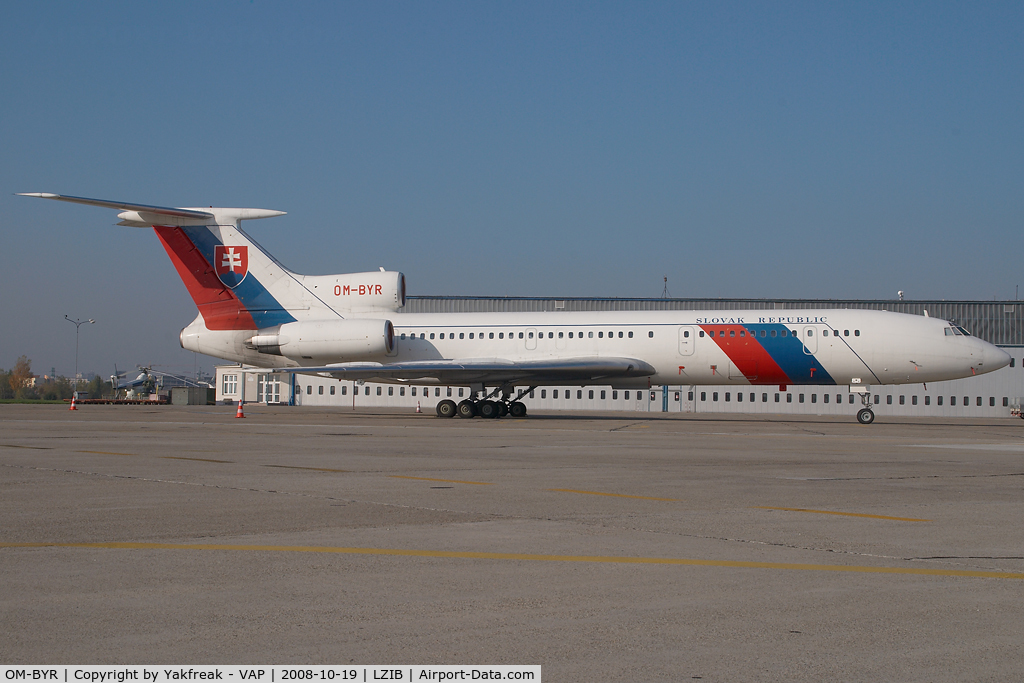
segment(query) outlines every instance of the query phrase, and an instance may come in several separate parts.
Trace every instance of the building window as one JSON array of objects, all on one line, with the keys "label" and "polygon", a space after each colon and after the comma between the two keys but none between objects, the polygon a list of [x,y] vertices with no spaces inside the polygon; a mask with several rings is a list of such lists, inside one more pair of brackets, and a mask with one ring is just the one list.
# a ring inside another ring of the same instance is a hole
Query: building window
[{"label": "building window", "polygon": [[341,388],[341,395],[347,395],[347,385],[342,385]]},{"label": "building window", "polygon": [[940,396],[937,397],[937,404],[938,406],[942,406],[943,404],[944,397],[940,395]]},{"label": "building window", "polygon": [[589,390],[588,398],[591,399],[595,398],[594,397],[594,392],[593,390]]},{"label": "building window", "polygon": [[958,403],[956,401],[956,397],[955,395],[950,397],[950,406],[954,406]]},{"label": "building window", "polygon": [[788,403],[792,403],[792,394],[788,393],[786,395],[786,402]]},{"label": "building window", "polygon": [[544,399],[546,398],[546,390],[542,389],[541,392],[541,398]]},{"label": "building window", "polygon": [[780,395],[777,391],[774,395],[774,402],[779,403],[780,401]]},{"label": "building window", "polygon": [[743,392],[737,392],[737,402],[742,402],[743,400]]},{"label": "building window", "polygon": [[329,391],[330,395],[335,395],[336,393],[336,387],[333,385],[332,384]]},{"label": "building window", "polygon": [[624,391],[624,400],[629,400],[630,394],[631,393],[627,390],[628,391]]},{"label": "building window", "polygon": [[1015,368],[1015,358],[1011,357],[1009,364],[1009,367],[1013,368],[1014,366]]},{"label": "building window", "polygon": [[694,393],[693,391],[689,391],[688,394],[688,398],[687,400],[691,402],[694,400]]},{"label": "building window", "polygon": [[829,398],[830,398],[828,394],[824,394],[823,397],[823,402],[827,404],[828,402],[829,404]]},{"label": "building window", "polygon": [[674,395],[674,400],[675,402],[679,402],[681,397],[681,392],[675,390]]},{"label": "building window", "polygon": [[768,394],[766,393],[762,393],[762,402],[764,403],[768,402]]},{"label": "building window", "polygon": [[[405,396],[406,392],[406,388],[404,386],[399,389],[400,396]],[[415,388],[413,388],[413,391],[415,391]]]},{"label": "building window", "polygon": [[804,403],[805,401],[805,394],[801,393],[800,395],[799,393],[799,403]]},{"label": "building window", "polygon": [[970,403],[969,398],[970,397],[967,396],[963,397],[963,404],[965,407],[969,406]]},{"label": "building window", "polygon": [[990,397],[989,402],[990,407],[995,407],[995,397]]},{"label": "building window", "polygon": [[417,395],[417,391],[416,387],[411,387],[411,396],[415,397]]},{"label": "building window", "polygon": [[389,396],[393,396],[394,394],[394,387],[389,386],[388,389],[388,394]]},{"label": "building window", "polygon": [[[578,390],[577,393],[577,399],[582,399],[582,390]],[[593,393],[591,390],[590,394],[590,398],[593,398]]]},{"label": "building window", "polygon": [[1008,407],[1008,397],[1003,397],[1002,403],[1003,407]]},{"label": "building window", "polygon": [[719,400],[719,396],[718,392],[713,392],[712,395],[712,399],[713,401],[717,401]]},{"label": "building window", "polygon": [[982,405],[982,397],[978,396],[977,399],[976,405],[979,407],[983,406]]},{"label": "building window", "polygon": [[376,394],[377,396],[381,396],[382,394],[382,387],[378,386],[376,388]]},{"label": "building window", "polygon": [[312,393],[312,389],[311,385],[307,385],[307,392],[306,390],[307,395],[311,395]]},{"label": "building window", "polygon": [[876,394],[874,397],[874,402],[876,405],[880,404],[880,396]]},{"label": "building window", "polygon": [[601,390],[600,394],[600,398],[603,400],[606,399],[606,390]]},{"label": "building window", "polygon": [[238,388],[237,389],[238,375],[234,374],[227,374],[222,376],[222,393],[228,395],[233,395],[237,394]]},{"label": "building window", "polygon": [[557,389],[552,391],[552,397],[553,399],[557,399],[559,396],[559,389],[558,391]]},{"label": "building window", "polygon": [[915,395],[913,395],[911,400],[911,404],[916,406],[917,404],[918,406],[918,397]]},{"label": "building window", "polygon": [[462,388],[460,387],[458,391],[458,395],[460,398],[464,396],[464,388]]},{"label": "building window", "polygon": [[319,395],[323,395],[324,391],[323,392],[324,387],[321,385],[319,386],[318,387],[318,393]]},{"label": "building window", "polygon": [[452,397],[452,389],[451,387],[447,387],[447,397]]},{"label": "building window", "polygon": [[887,402],[886,400],[887,405],[891,405],[892,403],[892,396],[890,395],[887,396]]},{"label": "building window", "polygon": [[702,402],[707,400],[706,396],[706,392],[702,391],[700,395],[700,399]]},{"label": "building window", "polygon": [[618,392],[613,390],[612,393],[612,398],[613,400],[617,400],[618,396],[617,397]]},{"label": "building window", "polygon": [[899,398],[899,404],[901,405],[905,405],[905,396],[901,395]]},{"label": "building window", "polygon": [[533,390],[531,390],[528,397],[532,399],[535,398],[535,391]]}]

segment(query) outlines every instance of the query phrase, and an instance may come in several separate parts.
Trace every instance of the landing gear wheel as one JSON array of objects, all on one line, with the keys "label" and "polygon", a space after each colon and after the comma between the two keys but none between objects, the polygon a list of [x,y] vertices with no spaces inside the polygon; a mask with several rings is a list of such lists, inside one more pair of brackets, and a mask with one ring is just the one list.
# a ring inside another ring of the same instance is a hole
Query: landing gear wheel
[{"label": "landing gear wheel", "polygon": [[517,418],[521,418],[526,417],[527,412],[527,408],[525,404],[518,401],[513,401],[509,407],[509,412],[512,417]]},{"label": "landing gear wheel", "polygon": [[436,407],[437,416],[443,418],[450,418],[454,417],[457,411],[457,405],[452,401],[447,399],[438,403]]},{"label": "landing gear wheel", "polygon": [[503,402],[498,402],[497,405],[499,410],[498,417],[504,417],[509,414],[509,407],[507,403]]},{"label": "landing gear wheel", "polygon": [[874,419],[874,412],[867,408],[859,410],[857,414],[857,419],[859,423],[864,424],[871,424]]},{"label": "landing gear wheel", "polygon": [[471,418],[477,416],[477,411],[476,406],[473,401],[467,399],[459,403],[457,407],[457,413],[460,418]]},{"label": "landing gear wheel", "polygon": [[495,418],[499,416],[499,411],[498,404],[489,400],[479,401],[477,405],[477,413],[483,418]]}]

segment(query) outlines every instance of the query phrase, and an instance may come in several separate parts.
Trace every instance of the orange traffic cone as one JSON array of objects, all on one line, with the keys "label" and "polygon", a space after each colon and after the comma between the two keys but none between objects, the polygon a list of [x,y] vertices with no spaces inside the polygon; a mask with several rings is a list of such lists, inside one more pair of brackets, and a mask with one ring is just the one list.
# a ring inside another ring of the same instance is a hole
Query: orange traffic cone
[{"label": "orange traffic cone", "polygon": [[421,402],[417,401],[416,411],[414,412],[419,413],[423,412],[421,410],[421,408],[420,403]]},{"label": "orange traffic cone", "polygon": [[72,399],[69,410],[75,411],[78,410],[76,406],[76,398],[75,394],[73,394]]},{"label": "orange traffic cone", "polygon": [[236,414],[235,418],[244,418],[245,416],[243,413],[243,408],[242,406],[243,404],[241,400],[239,400]]}]

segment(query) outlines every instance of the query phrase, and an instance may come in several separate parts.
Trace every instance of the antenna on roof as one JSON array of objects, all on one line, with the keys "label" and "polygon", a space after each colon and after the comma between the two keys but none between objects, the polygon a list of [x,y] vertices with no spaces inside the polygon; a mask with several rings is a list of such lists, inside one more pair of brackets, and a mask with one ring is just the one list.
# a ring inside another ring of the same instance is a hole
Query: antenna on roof
[{"label": "antenna on roof", "polygon": [[667,285],[667,275],[665,275],[663,279],[664,281],[664,285],[662,294],[662,298],[666,299],[671,297]]}]

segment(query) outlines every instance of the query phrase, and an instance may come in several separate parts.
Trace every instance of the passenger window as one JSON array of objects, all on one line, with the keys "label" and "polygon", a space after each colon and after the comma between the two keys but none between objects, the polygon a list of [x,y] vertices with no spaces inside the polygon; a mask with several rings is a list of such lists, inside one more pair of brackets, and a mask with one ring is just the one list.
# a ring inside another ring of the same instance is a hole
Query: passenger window
[{"label": "passenger window", "polygon": [[603,331],[599,331],[598,334],[598,338],[603,338],[604,336],[604,335]]},{"label": "passenger window", "polygon": [[429,335],[429,339],[432,340],[435,338],[435,334],[434,333],[430,333]]},{"label": "passenger window", "polygon": [[951,396],[950,399],[950,406],[954,406],[957,404],[956,401],[956,396]]},{"label": "passenger window", "polygon": [[583,338],[583,333],[584,332],[580,331],[577,336],[581,339]]},{"label": "passenger window", "polygon": [[[470,332],[472,333],[469,333],[469,339],[474,339],[474,333]],[[460,337],[461,339],[461,334]]]},{"label": "passenger window", "polygon": [[330,395],[335,395],[336,393],[336,386],[332,385],[329,390]]},{"label": "passenger window", "polygon": [[465,334],[463,333],[459,333],[459,338],[460,340],[465,338]]},{"label": "passenger window", "polygon": [[817,401],[817,396],[816,394],[812,394],[811,397],[811,403],[816,403]]},{"label": "passenger window", "polygon": [[982,405],[982,397],[978,396],[977,399],[976,405],[979,407],[983,406]]},{"label": "passenger window", "polygon": [[848,328],[847,330],[844,330],[844,336],[848,337],[849,336],[850,336]]},{"label": "passenger window", "polygon": [[[528,336],[532,339],[534,337],[534,333],[532,332],[530,332]],[[522,334],[521,332],[520,334]]]},{"label": "passenger window", "polygon": [[808,337],[812,337],[814,332],[813,329],[809,329],[805,332],[807,332],[806,336]]},{"label": "passenger window", "polygon": [[628,333],[628,338],[633,338],[633,333],[634,332],[630,331]]},{"label": "passenger window", "polygon": [[706,335],[702,329],[700,332],[699,330],[699,337],[702,338]]},{"label": "passenger window", "polygon": [[569,331],[568,336],[570,339],[574,338],[573,333],[574,332],[570,332]]},{"label": "passenger window", "polygon": [[688,398],[687,400],[692,402],[694,399],[694,393],[693,391],[689,391],[688,394]]},{"label": "passenger window", "polygon": [[826,329],[822,331],[822,336],[826,337],[829,336],[829,331],[830,330]]},{"label": "passenger window", "polygon": [[[502,332],[498,334],[499,339],[504,339],[504,333]],[[510,337],[511,339],[511,336]]]},{"label": "passenger window", "polygon": [[690,334],[688,330],[686,331],[684,331],[684,338],[689,338]]},{"label": "passenger window", "polygon": [[401,333],[400,336],[400,340],[405,340],[406,338],[406,333]]},{"label": "passenger window", "polygon": [[745,330],[741,330],[740,333],[740,337],[745,337],[746,335]]},{"label": "passenger window", "polygon": [[594,337],[594,333],[591,331],[589,332],[588,333],[588,338],[592,338]]},{"label": "passenger window", "polygon": [[777,336],[777,331],[773,329],[770,333],[770,336],[774,338],[775,337]]},{"label": "passenger window", "polygon": [[494,333],[492,332],[488,334],[488,338],[490,339],[494,339]]},{"label": "passenger window", "polygon": [[759,336],[762,337],[762,338],[766,336],[766,331],[763,329],[759,331]]},{"label": "passenger window", "polygon": [[306,390],[307,395],[311,395],[312,393],[312,389],[311,385],[307,385],[307,392]]},{"label": "passenger window", "polygon": [[781,335],[783,337],[787,337],[789,332],[789,330],[787,329],[783,329]]},{"label": "passenger window", "polygon": [[860,332],[859,330],[855,330],[853,335],[858,337],[860,336]]},{"label": "passenger window", "polygon": [[650,330],[648,334],[649,338],[653,338],[654,336],[654,332]]},{"label": "passenger window", "polygon": [[411,396],[414,396],[414,398],[417,394],[417,388],[415,387],[411,387]]},{"label": "passenger window", "polygon": [[618,333],[618,338],[623,338],[623,333],[624,332],[620,331]]},{"label": "passenger window", "polygon": [[[389,396],[393,396],[394,394],[394,387],[388,387],[388,394]],[[404,390],[402,391],[403,395],[404,395]]]},{"label": "passenger window", "polygon": [[554,333],[553,332],[549,332],[548,334],[548,338],[551,339],[554,337]]},{"label": "passenger window", "polygon": [[[523,339],[524,335],[524,333],[520,331],[518,335],[519,339]],[[533,338],[533,333],[531,332],[529,336],[531,337],[529,338]]]},{"label": "passenger window", "polygon": [[725,336],[725,332],[724,330],[720,330],[719,333],[719,337],[723,337]]},{"label": "passenger window", "polygon": [[559,332],[558,334],[558,338],[563,338],[563,332]]}]

